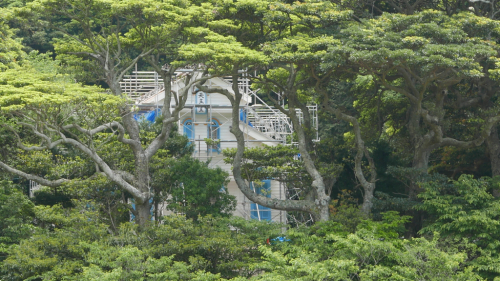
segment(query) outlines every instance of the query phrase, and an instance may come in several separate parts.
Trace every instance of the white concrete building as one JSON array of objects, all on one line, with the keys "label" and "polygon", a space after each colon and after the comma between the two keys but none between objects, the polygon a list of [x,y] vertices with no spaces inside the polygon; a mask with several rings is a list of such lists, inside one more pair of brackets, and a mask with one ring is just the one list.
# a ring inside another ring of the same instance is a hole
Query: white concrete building
[{"label": "white concrete building", "polygon": [[[280,222],[286,222],[286,212],[263,207],[248,200],[238,188],[232,176],[231,164],[224,164],[222,150],[228,148],[236,148],[236,137],[229,131],[232,123],[231,112],[232,108],[230,102],[224,95],[216,93],[207,94],[192,87],[189,91],[185,108],[181,111],[178,123],[179,133],[186,135],[195,146],[194,157],[204,161],[211,159],[210,165],[220,167],[229,172],[231,181],[228,185],[228,192],[237,198],[237,206],[234,215],[249,219],[270,220]],[[248,79],[242,78],[238,80],[240,92],[244,94],[240,106],[240,127],[244,134],[247,147],[260,146],[264,144],[272,146],[280,143],[287,144],[291,138],[286,138],[293,133],[293,127],[288,117],[276,109],[268,105],[257,96],[255,91],[250,90]],[[145,72],[135,71],[121,82],[123,92],[129,95],[142,110],[149,111],[156,109],[162,106],[165,95],[163,88],[163,83],[155,72]],[[284,199],[290,196],[287,191],[278,181],[262,179],[265,188],[271,190],[265,194],[273,198]],[[211,79],[204,84],[211,88],[225,89],[232,93],[232,81],[221,77]],[[176,92],[184,87],[183,79],[177,79],[172,84],[172,91]],[[219,144],[207,145],[205,138],[215,139]],[[312,107],[313,118],[317,127],[316,107]],[[185,70],[177,75],[181,75],[191,70]],[[170,105],[175,105],[173,98]]]}]

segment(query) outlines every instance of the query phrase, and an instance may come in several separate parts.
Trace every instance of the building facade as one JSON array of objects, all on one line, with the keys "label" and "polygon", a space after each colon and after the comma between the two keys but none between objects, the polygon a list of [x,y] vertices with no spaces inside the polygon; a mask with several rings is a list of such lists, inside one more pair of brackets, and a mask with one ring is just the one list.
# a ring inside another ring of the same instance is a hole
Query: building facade
[{"label": "building facade", "polygon": [[[227,187],[230,194],[236,197],[237,207],[233,215],[249,219],[267,220],[281,222],[286,222],[286,212],[267,208],[249,201],[238,188],[233,178],[231,165],[223,162],[222,150],[229,148],[237,148],[236,139],[230,131],[232,123],[232,106],[226,96],[218,93],[205,93],[193,86],[188,91],[188,97],[185,106],[181,111],[178,123],[179,133],[184,134],[194,146],[194,152],[193,157],[203,161],[211,160],[209,165],[221,167],[230,174],[230,181]],[[233,82],[238,83],[239,90],[243,95],[240,105],[239,124],[240,128],[244,133],[246,147],[255,147],[265,145],[290,144],[293,127],[289,118],[278,110],[267,104],[250,88],[249,80],[242,75],[241,79]],[[162,81],[155,72],[145,72],[135,71],[121,82],[122,91],[128,95],[143,112],[157,112],[164,103],[165,94]],[[280,182],[270,179],[261,179],[262,185],[253,189],[257,192],[273,198],[284,199],[294,196]],[[233,80],[222,77],[216,77],[207,81],[204,85],[213,89],[223,89],[232,93]],[[185,87],[183,79],[174,79],[171,89],[175,92]],[[311,108],[316,127],[317,121],[316,108]],[[176,76],[181,76],[190,70],[183,70]],[[171,100],[171,107],[175,106],[174,98]],[[196,73],[190,73],[196,78]],[[254,186],[251,182],[249,186]]]}]

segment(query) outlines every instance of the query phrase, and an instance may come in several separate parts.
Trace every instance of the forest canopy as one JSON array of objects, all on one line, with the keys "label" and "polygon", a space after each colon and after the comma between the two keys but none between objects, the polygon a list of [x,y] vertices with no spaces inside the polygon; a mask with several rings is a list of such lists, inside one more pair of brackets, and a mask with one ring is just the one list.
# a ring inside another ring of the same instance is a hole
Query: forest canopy
[{"label": "forest canopy", "polygon": [[[413,0],[288,1],[260,0],[208,1],[172,0],[36,0],[30,1],[2,0],[0,10],[0,280],[16,280],[268,280],[495,280],[500,278],[499,234],[500,166],[500,47],[500,5],[497,1]],[[225,163],[232,166],[230,173],[191,156],[196,149],[177,127],[191,89],[224,95],[231,106],[231,130],[237,147],[222,151]],[[235,82],[230,90],[209,86],[214,78],[247,79],[259,97],[287,117],[294,129],[289,145],[247,147],[240,120],[244,90]],[[156,72],[166,95],[153,123],[137,117],[139,109],[124,93],[120,82],[135,69]],[[284,211],[294,219],[285,224],[245,221],[231,216],[237,200],[226,190],[230,177],[248,200],[271,209]],[[298,195],[285,199],[272,198],[254,186],[272,178]],[[168,202],[168,210],[184,216],[159,216],[158,209]],[[29,199],[29,184],[38,183],[45,188]],[[319,126],[312,125],[317,113]]]}]

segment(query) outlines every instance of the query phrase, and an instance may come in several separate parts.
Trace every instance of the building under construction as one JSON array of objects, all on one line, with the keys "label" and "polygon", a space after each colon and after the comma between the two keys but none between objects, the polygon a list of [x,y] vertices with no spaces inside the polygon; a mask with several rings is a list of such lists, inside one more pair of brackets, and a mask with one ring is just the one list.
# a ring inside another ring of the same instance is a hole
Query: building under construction
[{"label": "building under construction", "polygon": [[[180,118],[178,122],[179,133],[186,135],[194,146],[194,157],[204,161],[210,160],[210,166],[218,166],[230,173],[230,182],[227,187],[230,194],[235,196],[237,200],[237,207],[234,214],[248,219],[269,220],[283,222],[287,220],[286,211],[272,210],[249,201],[238,188],[232,176],[231,165],[224,163],[221,151],[227,148],[236,148],[236,137],[229,131],[232,123],[232,106],[226,96],[218,93],[206,93],[198,91],[193,87],[189,89],[187,101],[184,108],[180,113]],[[239,91],[243,95],[240,105],[239,127],[244,133],[246,147],[256,147],[264,144],[272,146],[279,144],[291,145],[293,127],[290,118],[272,106],[265,103],[250,86],[248,77],[243,72],[237,82],[229,78],[219,77],[208,80],[204,85],[211,88],[222,89],[234,93],[232,89],[233,83],[238,83]],[[152,118],[164,103],[165,93],[162,81],[157,73],[136,70],[121,82],[122,91],[144,112],[148,112]],[[263,188],[267,189],[266,196],[279,199],[292,198],[298,195],[292,190],[286,189],[280,182],[272,180],[261,180],[264,184]],[[173,79],[171,89],[174,93],[185,87],[183,79]],[[315,105],[309,108],[314,126],[317,126],[317,110]],[[180,76],[192,70],[186,69],[176,74]],[[206,138],[215,140],[208,145]],[[175,105],[173,99],[170,105]]]}]

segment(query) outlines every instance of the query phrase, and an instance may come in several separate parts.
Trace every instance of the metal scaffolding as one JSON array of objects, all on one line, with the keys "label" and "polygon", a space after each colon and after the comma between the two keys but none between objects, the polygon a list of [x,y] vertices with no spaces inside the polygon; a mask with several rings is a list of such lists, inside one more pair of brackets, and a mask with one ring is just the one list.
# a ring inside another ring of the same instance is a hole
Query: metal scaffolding
[{"label": "metal scaffolding", "polygon": [[[249,140],[247,136],[244,142],[279,143],[286,145],[297,145],[293,140],[294,129],[290,118],[273,106],[268,105],[258,94],[258,90],[251,90],[250,75],[244,71],[240,71],[241,75],[238,79],[238,89],[243,96],[246,104],[240,106],[240,123],[245,135],[249,136],[252,131],[259,133],[264,136],[260,139]],[[190,140],[195,146],[194,157],[204,160],[213,159],[215,150],[220,149],[221,144],[235,142],[234,139],[217,139],[218,147],[206,143],[205,136],[212,138],[217,135],[215,131],[225,126],[230,126],[232,121],[227,115],[228,110],[233,108],[229,105],[219,105],[212,102],[211,95],[207,95],[204,104],[197,103],[189,100],[184,107],[188,110],[181,111],[181,117],[178,123],[180,130],[184,131],[184,125],[180,120],[190,118],[191,133]],[[131,75],[127,75],[120,84],[122,91],[138,106],[143,109],[150,109],[161,107],[159,95],[165,96],[164,91],[163,81],[156,72],[140,71],[136,69]],[[288,188],[280,182],[279,200],[282,196],[290,200],[297,200],[300,196],[300,191],[294,188]],[[312,125],[318,133],[318,124],[317,105],[308,105],[308,110],[311,117]],[[222,83],[222,87],[232,92],[233,82],[231,76],[217,80]],[[246,197],[241,203],[243,208],[249,210],[242,216],[249,218],[250,210],[246,208],[252,203]],[[172,88],[174,92],[181,87],[181,79],[172,79]],[[208,132],[197,133],[196,126],[207,126]],[[299,121],[303,121],[303,112],[297,110]],[[294,223],[305,220],[288,216]],[[219,157],[212,165],[219,165],[223,160]],[[215,117],[219,121],[216,127],[213,121]],[[210,79],[205,86],[213,86]],[[177,77],[182,76],[188,70],[184,70]],[[204,112],[203,116],[197,113],[200,109]],[[280,222],[284,212],[280,210]],[[317,133],[315,141],[319,140]],[[260,214],[258,206],[256,212]],[[221,114],[224,109],[226,114]],[[145,100],[151,102],[146,104]],[[304,218],[308,220],[312,218]]]}]

